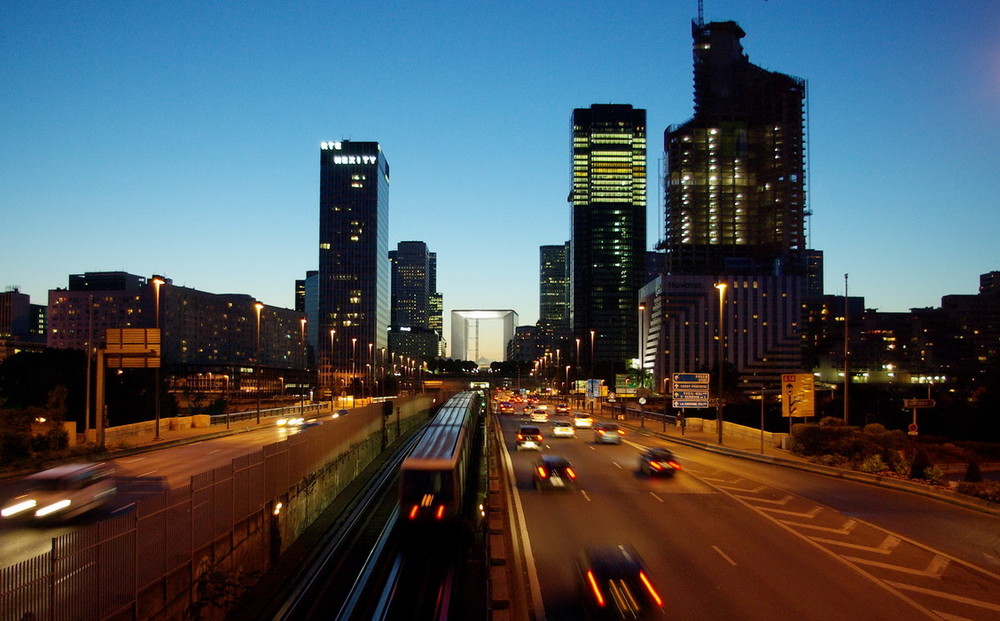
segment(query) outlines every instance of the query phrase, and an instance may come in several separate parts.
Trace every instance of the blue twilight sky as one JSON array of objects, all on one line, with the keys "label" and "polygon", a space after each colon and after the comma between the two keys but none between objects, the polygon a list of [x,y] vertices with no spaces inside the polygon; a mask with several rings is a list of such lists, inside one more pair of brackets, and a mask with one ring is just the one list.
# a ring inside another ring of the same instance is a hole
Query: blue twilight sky
[{"label": "blue twilight sky", "polygon": [[[391,166],[390,241],[423,240],[436,252],[445,309],[512,308],[526,325],[538,317],[538,247],[567,241],[571,110],[597,103],[627,103],[647,110],[649,155],[649,248],[662,236],[661,154],[663,129],[692,116],[691,20],[697,16],[697,0],[405,2],[314,2],[3,2],[0,16],[0,288],[18,286],[37,303],[47,303],[47,290],[66,286],[70,272],[122,270],[141,275],[164,274],[178,284],[216,293],[245,292],[269,304],[292,307],[294,280],[317,266],[319,143],[339,139],[380,142]],[[1000,1],[886,0],[859,2],[808,0],[705,0],[705,21],[736,20],[747,33],[743,46],[752,63],[809,81],[809,246],[826,252],[826,293],[844,293],[844,273],[850,273],[849,292],[884,312],[939,305],[943,294],[977,292],[979,274],[1000,268]]]}]

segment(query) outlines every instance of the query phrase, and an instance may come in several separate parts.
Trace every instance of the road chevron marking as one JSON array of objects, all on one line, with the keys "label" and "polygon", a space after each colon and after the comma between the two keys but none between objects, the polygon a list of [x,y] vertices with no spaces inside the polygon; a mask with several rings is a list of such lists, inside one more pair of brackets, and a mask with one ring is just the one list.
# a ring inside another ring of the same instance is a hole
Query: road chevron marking
[{"label": "road chevron marking", "polygon": [[860,545],[837,540],[814,537],[810,537],[813,541],[845,547],[853,549],[867,551],[884,555],[891,554],[901,541],[898,537],[887,535],[885,539],[879,546],[875,547]]},{"label": "road chevron marking", "polygon": [[729,490],[727,491],[740,492],[747,494],[754,495],[766,490],[768,488],[762,485],[756,488],[751,490],[740,487],[736,487],[723,485],[718,485],[719,488]]},{"label": "road chevron marking", "polygon": [[759,498],[755,496],[745,496],[737,494],[733,495],[737,497],[755,502],[767,503],[781,506],[786,505],[789,501],[793,500],[793,496],[787,494],[784,498],[778,499],[771,499]]},{"label": "road chevron marking", "polygon": [[931,578],[940,579],[949,564],[949,560],[939,555],[935,555],[924,570],[916,569],[860,558],[848,556],[843,556],[844,559],[855,563],[903,572],[908,574]]},{"label": "road chevron marking", "polygon": [[808,512],[798,512],[766,507],[756,507],[758,510],[785,515],[798,517],[813,518],[823,509],[819,506],[815,506]]},{"label": "road chevron marking", "polygon": [[[848,519],[842,527],[838,529],[810,524],[784,520],[779,520],[781,523],[791,527],[801,527],[835,534],[846,535],[850,534],[857,525],[859,523],[853,519]],[[811,539],[811,537],[805,536]]]},{"label": "road chevron marking", "polygon": [[941,598],[964,604],[995,611],[1000,611],[1000,604],[978,600],[950,594],[909,584],[886,581],[886,583],[896,588]]}]

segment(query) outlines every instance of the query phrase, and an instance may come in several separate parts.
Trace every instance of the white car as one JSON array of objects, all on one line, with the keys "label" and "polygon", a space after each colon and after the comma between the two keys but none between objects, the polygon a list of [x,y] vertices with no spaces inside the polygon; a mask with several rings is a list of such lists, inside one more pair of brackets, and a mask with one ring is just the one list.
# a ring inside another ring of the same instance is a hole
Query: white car
[{"label": "white car", "polygon": [[591,428],[593,425],[593,419],[589,415],[583,414],[574,415],[573,424],[575,428]]},{"label": "white car", "polygon": [[540,423],[544,423],[548,421],[548,413],[546,409],[536,408],[531,412],[530,417],[530,422]]},{"label": "white car", "polygon": [[103,505],[115,496],[117,489],[114,478],[114,470],[111,465],[102,463],[63,465],[28,476],[21,482],[20,493],[5,502],[0,509],[0,515],[5,520],[27,519],[44,520],[63,520],[79,515]]},{"label": "white car", "polygon": [[563,420],[557,420],[553,422],[551,434],[554,437],[564,437],[573,438],[576,434],[576,430],[570,422]]}]

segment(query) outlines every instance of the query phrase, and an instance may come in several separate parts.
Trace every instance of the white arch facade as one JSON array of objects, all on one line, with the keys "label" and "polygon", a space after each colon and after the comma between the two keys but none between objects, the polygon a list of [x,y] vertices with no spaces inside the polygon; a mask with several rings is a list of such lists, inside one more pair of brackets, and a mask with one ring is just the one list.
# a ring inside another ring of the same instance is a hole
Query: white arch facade
[{"label": "white arch facade", "polygon": [[519,315],[513,310],[452,310],[451,315],[451,359],[478,361],[480,348],[479,343],[479,322],[485,320],[502,322],[502,344],[503,360],[507,359],[507,345],[514,338]]}]

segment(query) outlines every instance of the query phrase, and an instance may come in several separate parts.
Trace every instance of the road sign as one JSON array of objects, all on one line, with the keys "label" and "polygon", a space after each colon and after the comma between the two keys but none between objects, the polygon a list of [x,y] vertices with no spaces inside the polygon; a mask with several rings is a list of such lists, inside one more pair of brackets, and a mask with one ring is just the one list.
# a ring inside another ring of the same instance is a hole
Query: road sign
[{"label": "road sign", "polygon": [[810,373],[799,373],[795,374],[782,374],[782,412],[784,417],[807,417],[815,415],[814,382],[814,376]]},{"label": "road sign", "polygon": [[671,386],[672,392],[672,404],[674,408],[709,408],[709,391],[710,373],[673,373]]},{"label": "road sign", "polygon": [[935,400],[931,399],[904,399],[904,408],[933,408],[936,404]]}]

